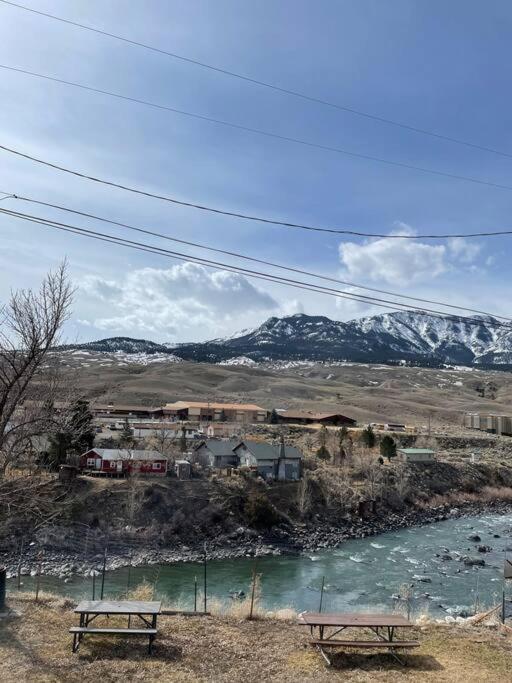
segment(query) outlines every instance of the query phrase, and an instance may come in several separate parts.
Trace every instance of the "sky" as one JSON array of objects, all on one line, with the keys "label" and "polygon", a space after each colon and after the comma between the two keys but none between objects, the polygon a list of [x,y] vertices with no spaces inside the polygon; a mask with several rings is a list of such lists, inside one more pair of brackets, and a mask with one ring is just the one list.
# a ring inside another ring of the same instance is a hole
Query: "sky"
[{"label": "sky", "polygon": [[[27,6],[337,104],[504,152],[500,155],[421,134],[297,98],[0,3],[0,63],[226,121],[353,152],[512,186],[512,146],[510,74],[511,3],[504,1],[358,0],[279,0],[147,0],[143,2],[84,0],[25,0]],[[291,222],[383,234],[467,233],[511,229],[512,190],[480,185],[279,140],[0,69],[0,144],[80,172],[181,200]],[[183,207],[87,181],[0,151],[0,191],[61,205],[179,238],[368,286],[508,315],[511,296],[510,237],[407,240],[360,238],[267,225]],[[172,343],[216,338],[258,325],[269,317],[303,313],[345,320],[384,312],[382,308],[250,278],[223,270],[111,245],[0,215],[0,302],[7,300],[12,289],[37,288],[45,274],[66,258],[76,290],[72,315],[63,334],[68,341],[83,341],[119,335]],[[172,249],[171,242],[9,198],[0,206]],[[247,267],[247,262],[182,246],[178,251]]]}]

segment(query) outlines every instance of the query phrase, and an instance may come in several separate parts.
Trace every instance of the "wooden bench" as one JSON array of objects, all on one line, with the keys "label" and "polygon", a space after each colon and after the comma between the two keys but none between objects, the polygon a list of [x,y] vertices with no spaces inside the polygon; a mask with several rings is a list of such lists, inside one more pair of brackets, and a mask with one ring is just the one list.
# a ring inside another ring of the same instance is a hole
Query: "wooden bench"
[{"label": "wooden bench", "polygon": [[310,641],[311,645],[319,647],[366,648],[381,648],[385,649],[400,648],[412,648],[419,647],[420,643],[417,641],[364,641],[327,639],[329,640],[316,640]]},{"label": "wooden bench", "polygon": [[104,628],[82,627],[71,627],[69,631],[73,636],[73,652],[77,652],[78,650],[81,638],[86,634],[91,635],[136,636],[144,636],[149,638],[149,653],[151,654],[153,640],[157,634],[157,629],[149,628]]}]

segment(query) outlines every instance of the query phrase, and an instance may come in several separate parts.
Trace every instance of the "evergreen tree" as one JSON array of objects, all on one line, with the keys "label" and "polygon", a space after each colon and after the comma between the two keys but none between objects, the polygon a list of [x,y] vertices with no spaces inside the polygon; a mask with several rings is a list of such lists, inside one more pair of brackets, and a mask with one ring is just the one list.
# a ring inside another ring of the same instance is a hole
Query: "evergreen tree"
[{"label": "evergreen tree", "polygon": [[226,413],[224,409],[222,409],[219,418],[221,422],[225,422],[227,421],[227,417]]},{"label": "evergreen tree", "polygon": [[187,449],[186,430],[184,426],[182,428],[180,439],[180,451],[184,453]]},{"label": "evergreen tree", "polygon": [[125,419],[122,430],[120,436],[120,444],[125,448],[130,448],[134,443],[133,431],[130,426],[127,417]]},{"label": "evergreen tree", "polygon": [[71,415],[69,431],[70,433],[70,448],[78,454],[81,454],[89,450],[93,447],[95,435],[93,424],[93,415],[89,408],[89,403],[84,400],[77,400],[74,404],[71,410]]},{"label": "evergreen tree", "polygon": [[361,442],[368,448],[370,449],[375,446],[376,440],[375,434],[371,426],[369,425],[364,429],[362,430],[360,438]]},{"label": "evergreen tree", "polygon": [[391,462],[391,458],[396,457],[397,453],[396,452],[396,445],[394,439],[389,435],[385,435],[382,439],[380,443],[380,452],[383,457],[387,458],[389,462]]},{"label": "evergreen tree", "polygon": [[53,470],[57,470],[61,464],[65,463],[71,446],[70,434],[66,431],[59,431],[49,436],[49,446],[45,460],[45,464],[49,466]]},{"label": "evergreen tree", "polygon": [[270,414],[270,416],[269,420],[270,424],[276,424],[280,421],[279,420],[278,414],[275,408],[273,408]]}]

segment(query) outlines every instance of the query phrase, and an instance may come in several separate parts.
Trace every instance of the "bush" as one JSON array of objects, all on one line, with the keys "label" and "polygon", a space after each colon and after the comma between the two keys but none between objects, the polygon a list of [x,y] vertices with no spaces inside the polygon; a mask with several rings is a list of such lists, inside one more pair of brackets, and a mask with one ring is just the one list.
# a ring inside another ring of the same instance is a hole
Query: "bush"
[{"label": "bush", "polygon": [[360,436],[361,443],[365,446],[370,449],[375,446],[376,440],[375,433],[370,425],[363,429]]},{"label": "bush", "polygon": [[395,442],[390,435],[385,435],[382,439],[380,443],[380,450],[381,456],[389,461],[397,455]]},{"label": "bush", "polygon": [[328,449],[325,445],[321,445],[316,451],[316,455],[319,459],[324,460],[328,460],[332,457]]},{"label": "bush", "polygon": [[248,497],[245,504],[244,511],[249,525],[258,528],[269,528],[279,522],[279,515],[265,494],[258,492],[253,492]]}]

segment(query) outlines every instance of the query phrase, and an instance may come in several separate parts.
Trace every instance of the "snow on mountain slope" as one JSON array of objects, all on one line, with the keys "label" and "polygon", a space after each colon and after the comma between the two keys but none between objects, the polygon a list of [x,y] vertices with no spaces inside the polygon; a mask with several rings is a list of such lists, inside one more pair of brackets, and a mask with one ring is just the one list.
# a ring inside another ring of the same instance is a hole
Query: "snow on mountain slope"
[{"label": "snow on mountain slope", "polygon": [[460,319],[447,317],[443,318],[411,311],[401,311],[382,314],[344,322],[332,320],[324,316],[313,316],[298,314],[281,318],[273,316],[260,326],[222,339],[216,339],[201,343],[159,344],[150,341],[119,337],[66,347],[62,349],[114,353],[166,356],[168,361],[179,359],[249,365],[253,362],[273,360],[280,361],[344,361],[372,363],[403,360],[423,364],[512,364],[512,327],[497,326],[494,318],[474,316],[471,323]]}]

